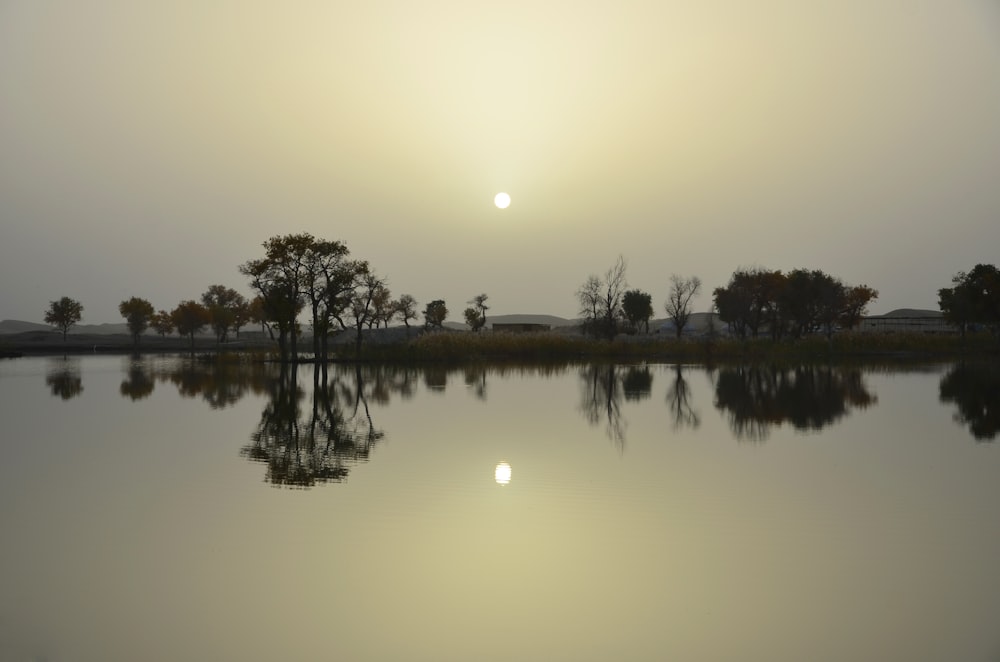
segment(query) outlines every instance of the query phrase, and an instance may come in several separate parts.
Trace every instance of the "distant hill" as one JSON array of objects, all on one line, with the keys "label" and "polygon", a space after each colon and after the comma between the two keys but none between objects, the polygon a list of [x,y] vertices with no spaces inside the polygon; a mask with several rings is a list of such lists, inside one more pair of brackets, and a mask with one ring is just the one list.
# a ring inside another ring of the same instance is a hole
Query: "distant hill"
[{"label": "distant hill", "polygon": [[52,330],[53,327],[46,325],[34,323],[15,320],[2,320],[0,323],[0,334],[11,334],[35,331],[41,331]]},{"label": "distant hill", "polygon": [[[510,324],[548,324],[554,328],[576,326],[582,322],[578,319],[568,319],[556,316],[540,314],[509,314],[505,315],[487,316],[487,328],[495,323]],[[94,335],[116,335],[129,333],[125,323],[110,324],[81,324],[71,327],[69,334]],[[54,331],[52,326],[38,323],[15,320],[1,320],[0,325],[0,335],[39,331]],[[941,317],[942,313],[938,310],[900,308],[881,315],[870,315],[869,318],[886,318],[901,317],[922,318]],[[689,322],[689,329],[700,330],[707,326],[709,313],[693,313]],[[469,328],[463,323],[456,320],[445,321],[445,327],[457,330],[465,330]],[[670,320],[659,318],[650,321],[650,330],[659,329]],[[715,321],[718,326],[722,324],[716,314]],[[147,331],[148,336],[153,331]]]},{"label": "distant hill", "polygon": [[912,317],[916,318],[923,317],[943,317],[943,313],[939,310],[915,309],[907,308],[900,308],[881,315],[871,315],[868,317],[881,317],[885,318],[890,317]]},{"label": "distant hill", "polygon": [[[75,325],[69,329],[69,334],[108,335],[129,333],[125,323],[115,324],[83,324]],[[0,334],[10,334],[37,331],[53,331],[54,327],[49,325],[17,320],[2,320],[0,324]]]}]

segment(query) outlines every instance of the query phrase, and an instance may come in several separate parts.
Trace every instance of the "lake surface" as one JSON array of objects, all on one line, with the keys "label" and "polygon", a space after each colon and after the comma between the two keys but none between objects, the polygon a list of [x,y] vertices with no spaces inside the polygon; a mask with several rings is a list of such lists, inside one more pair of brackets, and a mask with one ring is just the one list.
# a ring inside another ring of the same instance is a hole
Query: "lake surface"
[{"label": "lake surface", "polygon": [[752,368],[657,365],[445,369],[331,367],[326,375],[308,365],[284,374],[275,366],[212,366],[173,357],[99,357],[11,359],[0,363],[0,660],[92,661],[261,660],[1000,660],[1000,371],[994,366]]}]

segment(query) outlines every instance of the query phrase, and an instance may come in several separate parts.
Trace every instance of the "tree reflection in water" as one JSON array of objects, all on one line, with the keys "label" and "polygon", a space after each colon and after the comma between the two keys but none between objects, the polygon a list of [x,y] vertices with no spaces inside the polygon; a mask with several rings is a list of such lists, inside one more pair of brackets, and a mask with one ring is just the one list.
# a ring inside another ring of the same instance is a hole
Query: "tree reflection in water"
[{"label": "tree reflection in water", "polygon": [[606,421],[606,434],[620,452],[624,452],[626,422],[622,415],[621,404],[624,389],[621,384],[622,379],[619,374],[619,367],[612,364],[590,364],[580,368],[581,387],[581,400],[580,409],[590,425],[597,426],[602,420]]},{"label": "tree reflection in water", "polygon": [[268,382],[268,403],[262,413],[258,428],[251,436],[251,442],[240,451],[244,457],[267,464],[267,481],[275,485],[309,487],[322,483],[344,481],[352,465],[367,460],[373,448],[385,434],[375,428],[369,409],[360,365],[353,368],[353,385],[342,370],[329,370],[325,365],[316,368],[311,409],[307,417],[303,418],[300,405],[304,395],[297,382],[297,365],[284,366],[278,376]]},{"label": "tree reflection in water", "polygon": [[1000,363],[959,363],[952,367],[946,375],[941,379],[939,387],[939,400],[944,403],[955,403],[957,410],[952,418],[961,425],[967,425],[974,438],[979,442],[993,441],[1000,431]]},{"label": "tree reflection in water", "polygon": [[122,382],[119,389],[121,395],[135,401],[148,397],[153,391],[155,387],[155,376],[136,354],[129,362],[126,371],[126,377]]},{"label": "tree reflection in water", "polygon": [[852,408],[866,408],[878,400],[865,386],[860,369],[805,365],[792,368],[757,366],[747,366],[720,369],[715,386],[715,406],[728,413],[731,429],[740,440],[763,441],[769,436],[771,427],[788,421],[798,430],[817,430],[849,414]]},{"label": "tree reflection in water", "polygon": [[425,386],[429,391],[443,393],[446,389],[448,378],[448,369],[440,366],[427,366],[423,368],[423,375]]},{"label": "tree reflection in water", "polygon": [[466,386],[471,389],[477,399],[486,401],[487,391],[487,386],[486,377],[487,369],[482,366],[471,366],[464,369],[464,381]]},{"label": "tree reflection in water", "polygon": [[158,374],[158,377],[175,385],[182,397],[201,397],[214,409],[222,409],[233,405],[250,392],[265,393],[267,380],[274,375],[276,369],[274,365],[266,363],[210,360],[206,361],[190,360]]},{"label": "tree reflection in water", "polygon": [[83,390],[79,359],[64,358],[51,361],[46,376],[46,384],[50,389],[52,395],[64,400],[69,400],[81,394]]},{"label": "tree reflection in water", "polygon": [[625,371],[622,381],[624,396],[627,401],[641,401],[651,396],[653,376],[648,366],[644,365],[640,366],[629,366]]},{"label": "tree reflection in water", "polygon": [[666,400],[672,414],[675,430],[685,427],[698,428],[700,424],[700,417],[691,404],[691,397],[690,386],[684,378],[681,364],[674,364],[674,377],[667,389]]}]

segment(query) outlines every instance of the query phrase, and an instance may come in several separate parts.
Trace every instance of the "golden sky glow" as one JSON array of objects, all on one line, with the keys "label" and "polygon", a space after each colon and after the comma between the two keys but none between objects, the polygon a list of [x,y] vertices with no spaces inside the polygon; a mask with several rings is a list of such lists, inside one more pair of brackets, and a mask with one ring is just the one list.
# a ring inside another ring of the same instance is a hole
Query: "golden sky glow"
[{"label": "golden sky glow", "polygon": [[[420,3],[220,2],[201,3],[29,2],[0,3],[0,280],[0,318],[38,319],[47,302],[65,294],[83,301],[86,321],[115,321],[117,302],[134,294],[166,309],[218,282],[245,288],[236,265],[259,254],[259,244],[271,235],[302,231],[341,241],[388,277],[392,292],[459,305],[477,292],[488,292],[495,313],[533,312],[575,316],[574,292],[584,279],[626,256],[631,284],[652,293],[659,314],[671,273],[699,275],[709,292],[742,265],[822,268],[852,283],[866,282],[882,292],[875,308],[931,307],[954,272],[997,257],[989,248],[1000,244],[1000,127],[1000,9],[988,0],[797,2],[516,2],[485,6],[454,1]],[[492,197],[506,190],[515,201],[497,224]]]}]

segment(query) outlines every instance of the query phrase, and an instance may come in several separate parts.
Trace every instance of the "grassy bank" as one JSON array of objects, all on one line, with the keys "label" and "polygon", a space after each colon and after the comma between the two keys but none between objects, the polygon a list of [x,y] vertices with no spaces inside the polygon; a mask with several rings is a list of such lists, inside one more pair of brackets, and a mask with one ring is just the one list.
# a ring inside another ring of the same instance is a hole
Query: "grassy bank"
[{"label": "grassy bank", "polygon": [[[562,333],[509,334],[497,333],[437,332],[389,343],[365,342],[358,357],[352,344],[331,345],[331,358],[338,361],[399,362],[461,362],[465,361],[526,362],[601,360],[667,362],[709,362],[721,360],[817,360],[861,358],[887,358],[946,359],[967,356],[1000,356],[1000,343],[988,334],[971,335],[964,340],[956,335],[913,333],[840,333],[829,341],[823,336],[774,342],[768,339],[740,340],[726,337],[681,339],[659,335],[622,337],[609,341]],[[32,332],[0,337],[0,355],[45,355],[110,353],[125,354],[137,351],[128,335],[70,335],[64,343],[59,333]],[[194,351],[200,354],[237,354],[262,360],[276,358],[276,344],[264,340],[240,341],[220,345],[210,338],[196,338]],[[138,347],[139,353],[186,353],[191,351],[190,341],[175,336],[165,338],[144,336]],[[310,342],[302,340],[300,360],[312,360]]]},{"label": "grassy bank", "polygon": [[[970,355],[997,356],[1000,352],[998,341],[988,335],[972,336],[963,341],[959,336],[897,333],[889,334],[848,333],[835,335],[830,341],[825,337],[813,337],[791,341],[772,341],[768,339],[741,340],[728,338],[677,339],[663,336],[622,337],[613,341],[599,340],[564,334],[513,334],[429,333],[404,343],[364,346],[360,359],[370,361],[558,361],[600,360],[709,362],[719,360],[764,360],[778,358],[797,360],[824,360],[832,358],[852,358],[909,357],[920,359],[960,357]],[[343,361],[356,358],[352,348],[343,347],[337,357]]]},{"label": "grassy bank", "polygon": [[[143,334],[138,345],[134,344],[131,336],[123,334],[68,334],[65,341],[60,332],[30,331],[23,333],[0,335],[0,356],[35,355],[128,354],[132,353],[149,354],[178,353],[192,352],[191,339],[176,336],[163,337]],[[194,352],[241,351],[271,351],[271,342],[239,340],[219,345],[213,337],[195,337]]]}]

